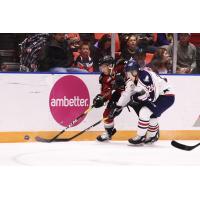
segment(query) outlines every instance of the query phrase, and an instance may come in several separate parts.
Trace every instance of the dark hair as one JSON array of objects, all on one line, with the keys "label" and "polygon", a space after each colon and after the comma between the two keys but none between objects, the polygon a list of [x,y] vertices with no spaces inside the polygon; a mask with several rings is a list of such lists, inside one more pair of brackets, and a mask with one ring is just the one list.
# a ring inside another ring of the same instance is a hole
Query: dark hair
[{"label": "dark hair", "polygon": [[106,42],[110,41],[111,43],[111,36],[108,34],[104,34],[100,39],[98,43],[98,47],[101,49],[103,49]]},{"label": "dark hair", "polygon": [[138,38],[137,34],[131,33],[124,36],[126,37],[124,38],[126,43],[127,45],[127,43],[131,37],[135,37],[137,39]]},{"label": "dark hair", "polygon": [[167,52],[167,49],[163,48],[158,48],[154,54],[154,55],[150,64],[148,65],[154,70],[152,71],[158,72],[158,69],[164,66],[169,70],[170,66],[170,65],[169,61],[163,59],[163,55],[166,50]]},{"label": "dark hair", "polygon": [[86,45],[89,47],[90,50],[91,46],[90,43],[86,41],[82,41],[80,44],[79,49],[82,49],[83,46]]},{"label": "dark hair", "polygon": [[132,36],[136,37],[136,41],[138,39],[138,35],[133,33],[127,33],[129,34],[124,34],[121,39],[121,43],[120,41],[121,45],[120,43],[121,47],[122,51],[123,50],[127,48],[127,44],[129,40]]}]

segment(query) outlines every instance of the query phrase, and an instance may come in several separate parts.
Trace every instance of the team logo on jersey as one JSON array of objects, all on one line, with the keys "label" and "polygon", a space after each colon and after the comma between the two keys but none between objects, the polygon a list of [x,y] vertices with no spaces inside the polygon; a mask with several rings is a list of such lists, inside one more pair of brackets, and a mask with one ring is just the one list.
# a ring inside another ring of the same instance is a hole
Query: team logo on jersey
[{"label": "team logo on jersey", "polygon": [[150,80],[149,81],[149,76],[148,75],[144,78],[144,82],[149,82]]},{"label": "team logo on jersey", "polygon": [[107,82],[110,82],[112,79],[110,76],[107,80]]}]

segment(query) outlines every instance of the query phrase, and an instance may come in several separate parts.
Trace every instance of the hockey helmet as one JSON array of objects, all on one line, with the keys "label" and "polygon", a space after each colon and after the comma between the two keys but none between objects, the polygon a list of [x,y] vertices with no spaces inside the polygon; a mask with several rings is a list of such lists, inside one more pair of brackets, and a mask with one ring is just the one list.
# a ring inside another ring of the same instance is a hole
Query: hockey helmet
[{"label": "hockey helmet", "polygon": [[113,67],[114,65],[114,60],[112,56],[108,55],[105,56],[99,60],[99,66],[104,65],[102,64],[106,64]]},{"label": "hockey helmet", "polygon": [[140,67],[138,63],[133,59],[131,60],[130,60],[126,63],[125,67],[125,71],[127,72],[138,71]]}]

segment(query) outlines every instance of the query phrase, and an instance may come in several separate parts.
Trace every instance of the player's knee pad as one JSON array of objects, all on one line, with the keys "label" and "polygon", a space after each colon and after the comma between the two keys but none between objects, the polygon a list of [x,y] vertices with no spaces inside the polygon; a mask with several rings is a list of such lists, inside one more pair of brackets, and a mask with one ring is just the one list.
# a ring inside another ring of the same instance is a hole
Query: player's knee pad
[{"label": "player's knee pad", "polygon": [[141,108],[139,112],[139,118],[144,119],[142,120],[147,120],[148,121],[149,120],[151,115],[152,115],[152,111],[147,107],[145,106]]}]

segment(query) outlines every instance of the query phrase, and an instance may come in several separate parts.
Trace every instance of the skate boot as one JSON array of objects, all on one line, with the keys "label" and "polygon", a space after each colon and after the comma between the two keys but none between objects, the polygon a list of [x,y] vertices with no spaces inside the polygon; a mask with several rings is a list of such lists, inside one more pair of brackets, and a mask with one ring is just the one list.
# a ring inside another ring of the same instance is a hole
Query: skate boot
[{"label": "skate boot", "polygon": [[106,130],[103,134],[98,136],[96,139],[101,142],[109,140],[111,140],[113,135],[116,133],[116,129],[114,128],[106,128]]},{"label": "skate boot", "polygon": [[151,142],[151,144],[157,141],[158,140],[160,135],[159,130],[156,132],[156,135],[152,137],[149,137],[147,136],[144,142],[146,144],[150,144]]},{"label": "skate boot", "polygon": [[130,143],[135,145],[142,144],[143,144],[145,140],[145,136],[141,136],[137,135],[135,138],[131,138],[127,141]]}]

